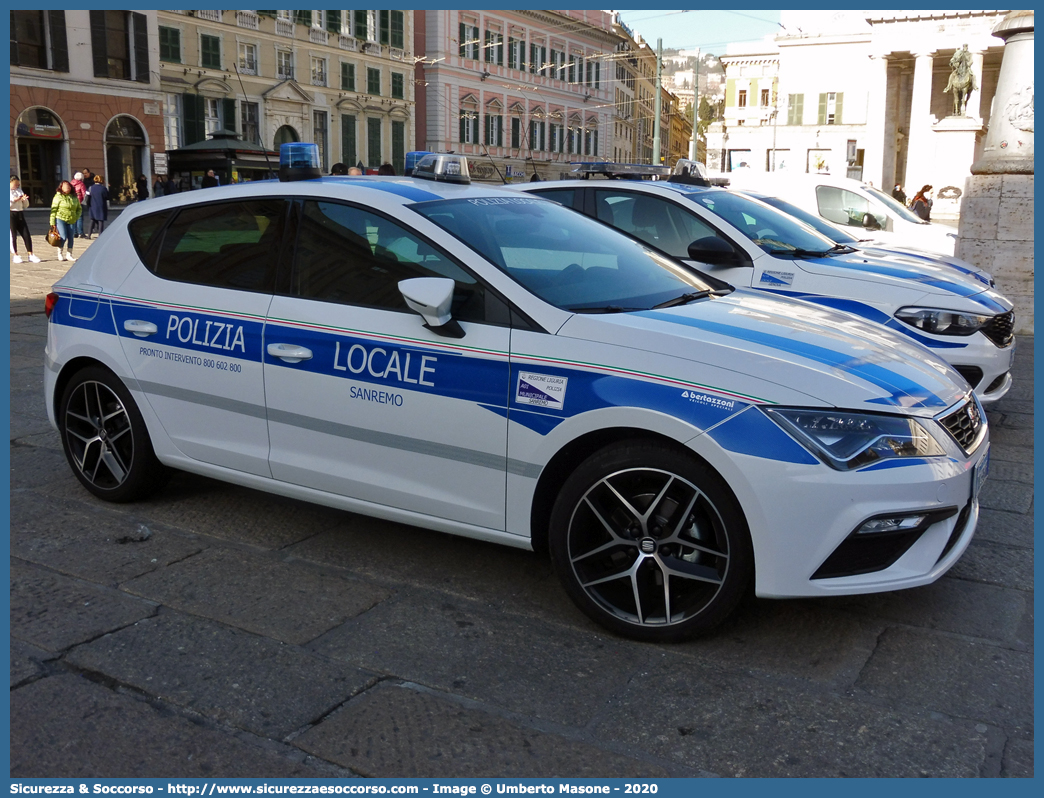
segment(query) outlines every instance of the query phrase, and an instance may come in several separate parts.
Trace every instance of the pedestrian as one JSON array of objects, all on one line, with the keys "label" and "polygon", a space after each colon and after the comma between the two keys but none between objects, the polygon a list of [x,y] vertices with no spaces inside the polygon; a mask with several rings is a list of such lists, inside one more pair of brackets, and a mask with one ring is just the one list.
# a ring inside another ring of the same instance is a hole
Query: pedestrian
[{"label": "pedestrian", "polygon": [[[50,227],[57,230],[59,240],[56,251],[58,261],[67,260],[71,262],[75,260],[73,256],[73,249],[75,234],[75,224],[82,214],[82,207],[70,181],[63,180],[60,184],[51,204],[50,219]],[[68,253],[63,256],[63,250],[68,244]]]},{"label": "pedestrian", "polygon": [[168,196],[179,193],[180,188],[174,181],[172,176],[168,174],[167,179],[164,185],[165,195]]},{"label": "pedestrian", "polygon": [[353,166],[348,169],[348,176],[359,176],[363,175],[363,170],[357,166]]},{"label": "pedestrian", "polygon": [[148,181],[144,174],[140,174],[136,182],[137,199],[139,202],[148,199],[149,195],[149,186]]},{"label": "pedestrian", "polygon": [[[87,187],[84,181],[82,172],[76,172],[70,181],[79,200],[82,206],[84,204]],[[75,233],[76,238],[85,238],[83,227],[83,213],[77,221]]]},{"label": "pedestrian", "polygon": [[389,163],[383,163],[378,169],[377,175],[386,176],[395,176],[396,172],[393,165]]},{"label": "pedestrian", "polygon": [[910,209],[919,217],[926,222],[930,220],[930,215],[932,204],[932,200],[928,195],[934,189],[932,185],[926,184],[916,193],[910,204]]},{"label": "pedestrian", "polygon": [[24,215],[24,211],[29,205],[29,196],[21,190],[19,178],[12,176],[10,180],[11,200],[11,250],[14,264],[23,262],[17,251],[17,236],[21,235],[27,252],[29,261],[38,264],[40,260],[33,252],[32,239]]},{"label": "pedestrian", "polygon": [[88,238],[92,238],[97,225],[99,234],[103,233],[107,219],[109,193],[100,175],[95,175],[93,184],[89,193],[89,212],[91,220],[90,232]]},{"label": "pedestrian", "polygon": [[219,179],[216,176],[214,170],[207,170],[206,176],[203,178],[201,188],[216,187],[220,185]]},{"label": "pedestrian", "polygon": [[892,192],[892,197],[905,206],[907,203],[907,195],[903,190],[901,184],[896,184]]},{"label": "pedestrian", "polygon": [[338,176],[344,176],[348,174],[348,167],[343,163],[339,162],[334,164],[331,168],[331,175]]},{"label": "pedestrian", "polygon": [[165,184],[159,175],[154,175],[153,190],[153,195],[156,197],[161,197],[165,195]]}]

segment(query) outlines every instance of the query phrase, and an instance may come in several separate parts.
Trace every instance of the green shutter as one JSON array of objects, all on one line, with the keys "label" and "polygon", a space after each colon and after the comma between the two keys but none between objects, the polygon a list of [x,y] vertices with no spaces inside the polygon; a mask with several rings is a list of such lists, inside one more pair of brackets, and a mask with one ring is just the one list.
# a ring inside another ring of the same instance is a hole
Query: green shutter
[{"label": "green shutter", "polygon": [[380,79],[380,69],[367,68],[367,93],[371,95],[379,96],[381,92]]},{"label": "green shutter", "polygon": [[355,82],[355,65],[348,63],[341,63],[341,89],[348,91],[356,91]]},{"label": "green shutter", "polygon": [[736,106],[736,84],[735,79],[727,79],[726,81],[725,104],[728,109]]},{"label": "green shutter", "polygon": [[202,35],[200,38],[201,44],[201,65],[206,68],[221,69],[221,60],[220,49],[221,39],[217,36]]},{"label": "green shutter", "polygon": [[464,112],[461,112],[459,120],[460,131],[459,132],[459,139],[462,144],[466,142],[466,124],[467,120]]},{"label": "green shutter", "polygon": [[133,44],[135,72],[134,78],[136,82],[150,83],[149,49],[147,26],[147,18],[144,14],[132,11],[130,15],[133,27]]},{"label": "green shutter", "polygon": [[223,109],[223,116],[222,123],[224,128],[233,131],[237,131],[236,122],[236,101],[233,99],[222,99]]},{"label": "green shutter", "polygon": [[381,120],[376,118],[367,118],[367,125],[368,131],[367,140],[368,151],[367,155],[369,167],[375,168],[381,166]]},{"label": "green shutter", "polygon": [[342,114],[341,119],[341,161],[349,166],[354,165],[357,160],[356,143],[356,117],[353,115]]},{"label": "green shutter", "polygon": [[404,99],[404,75],[399,73],[392,73],[391,78],[391,97],[399,99]]},{"label": "green shutter", "polygon": [[94,77],[108,77],[107,41],[104,11],[89,11],[91,34],[92,52],[94,73]]},{"label": "green shutter", "polygon": [[835,118],[834,123],[839,125],[842,124],[843,92],[836,92],[835,113]]},{"label": "green shutter", "polygon": [[483,61],[488,63],[494,61],[495,57],[491,43],[492,37],[492,33],[488,30],[486,30],[484,36],[485,47],[484,45]]},{"label": "green shutter", "polygon": [[64,10],[51,10],[47,12],[49,22],[51,45],[51,70],[58,72],[69,72],[69,59],[65,15]]},{"label": "green shutter", "polygon": [[511,120],[511,148],[516,149],[520,148],[521,130],[521,120],[517,117],[513,117]]},{"label": "green shutter", "polygon": [[405,123],[401,121],[393,121],[391,126],[392,140],[392,164],[397,175],[402,175],[405,170]]},{"label": "green shutter", "polygon": [[466,40],[467,32],[465,23],[459,23],[459,57],[462,58],[466,57]]},{"label": "green shutter", "polygon": [[353,32],[356,39],[366,40],[368,24],[366,10],[353,10],[354,17]]},{"label": "green shutter", "polygon": [[385,45],[389,44],[390,40],[390,15],[388,10],[379,10],[379,40],[380,44]]},{"label": "green shutter", "polygon": [[293,12],[294,21],[299,24],[306,26],[311,26],[312,22],[312,13],[309,9],[308,11],[298,10]]},{"label": "green shutter", "polygon": [[391,39],[390,43],[392,47],[404,49],[404,12],[393,10],[391,13]]},{"label": "green shutter", "polygon": [[197,94],[184,93],[182,97],[184,137],[184,146],[204,140],[206,136],[205,129],[205,107],[204,98]]},{"label": "green shutter", "polygon": [[817,125],[824,125],[826,122],[827,108],[827,93],[819,93],[819,101],[817,121]]},{"label": "green shutter", "polygon": [[326,28],[330,33],[339,34],[341,27],[341,11],[338,10],[332,11],[327,10],[326,13]]}]

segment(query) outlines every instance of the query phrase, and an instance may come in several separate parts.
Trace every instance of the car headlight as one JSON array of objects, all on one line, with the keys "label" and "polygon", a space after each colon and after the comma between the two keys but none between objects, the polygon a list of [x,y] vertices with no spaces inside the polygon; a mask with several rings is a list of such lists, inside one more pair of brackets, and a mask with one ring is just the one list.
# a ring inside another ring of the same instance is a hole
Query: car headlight
[{"label": "car headlight", "polygon": [[990,322],[993,316],[938,309],[909,307],[898,310],[894,316],[909,325],[925,332],[944,335],[965,336],[972,335]]},{"label": "car headlight", "polygon": [[929,457],[945,455],[945,451],[933,435],[916,419],[907,417],[826,410],[771,407],[764,409],[767,415],[829,466],[837,470],[849,471],[886,459],[909,457]]}]

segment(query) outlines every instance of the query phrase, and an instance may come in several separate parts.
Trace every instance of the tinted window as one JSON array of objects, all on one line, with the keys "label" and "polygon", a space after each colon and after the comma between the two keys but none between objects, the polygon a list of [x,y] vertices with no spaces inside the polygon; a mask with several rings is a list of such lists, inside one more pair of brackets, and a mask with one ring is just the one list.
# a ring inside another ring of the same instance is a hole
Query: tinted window
[{"label": "tinted window", "polygon": [[599,219],[640,239],[678,258],[688,258],[688,248],[691,243],[704,237],[718,237],[717,232],[709,225],[691,213],[664,199],[649,194],[597,190],[595,194],[597,215]]},{"label": "tinted window", "polygon": [[131,240],[143,262],[149,267],[150,271],[154,271],[155,252],[150,253],[150,246],[153,242],[155,235],[163,226],[171,214],[170,210],[162,213],[152,214],[138,218],[129,223],[128,230]]},{"label": "tinted window", "polygon": [[448,277],[456,282],[453,313],[458,320],[508,323],[505,306],[486,292],[485,287],[446,254],[394,221],[366,209],[334,202],[308,200],[304,202],[290,291],[291,295],[319,300],[410,312],[398,288],[399,281],[420,277]]},{"label": "tinted window", "polygon": [[283,199],[258,199],[195,206],[182,209],[165,231],[153,271],[157,276],[176,281],[253,291],[273,291],[286,205]]},{"label": "tinted window", "polygon": [[858,244],[860,239],[824,221],[822,217],[810,213],[788,202],[777,197],[757,195],[753,197],[809,225],[823,235],[836,243],[851,244]]},{"label": "tinted window", "polygon": [[576,189],[568,188],[570,189],[554,189],[528,192],[529,193],[552,200],[570,208],[574,207]]}]

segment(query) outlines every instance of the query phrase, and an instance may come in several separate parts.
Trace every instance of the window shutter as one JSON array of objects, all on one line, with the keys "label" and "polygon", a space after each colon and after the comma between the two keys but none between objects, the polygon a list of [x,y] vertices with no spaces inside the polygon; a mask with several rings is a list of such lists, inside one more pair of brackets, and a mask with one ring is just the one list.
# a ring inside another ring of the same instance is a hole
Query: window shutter
[{"label": "window shutter", "polygon": [[205,140],[205,102],[202,96],[195,94],[185,93],[182,97],[184,125],[184,146]]},{"label": "window shutter", "polygon": [[143,13],[131,12],[133,30],[135,74],[135,82],[150,83],[147,19]]},{"label": "window shutter", "polygon": [[819,100],[817,124],[822,125],[826,124],[827,106],[827,97],[826,93],[819,93]]},{"label": "window shutter", "polygon": [[51,47],[51,69],[58,72],[69,72],[69,60],[65,16],[65,12],[61,10],[55,11],[47,11],[50,31]]},{"label": "window shutter", "polygon": [[393,10],[391,13],[391,38],[390,43],[392,47],[404,49],[404,12]]},{"label": "window shutter", "polygon": [[843,92],[836,92],[835,111],[835,118],[834,122],[839,125],[842,124],[843,93]]},{"label": "window shutter", "polygon": [[235,99],[222,99],[223,109],[223,113],[222,124],[224,128],[233,131],[237,131],[236,122],[236,104]]},{"label": "window shutter", "polygon": [[460,116],[459,125],[460,129],[459,134],[459,139],[462,144],[466,142],[466,134],[467,132],[466,127],[467,121],[465,113],[461,112]]},{"label": "window shutter", "polygon": [[466,50],[467,32],[465,23],[459,23],[459,58],[466,58]]},{"label": "window shutter", "polygon": [[392,163],[397,175],[402,175],[405,170],[405,123],[400,121],[393,121],[391,126],[392,140]]},{"label": "window shutter", "polygon": [[513,117],[511,120],[511,148],[516,149],[520,148],[521,128],[521,123],[519,118]]},{"label": "window shutter", "polygon": [[495,54],[491,45],[492,35],[491,31],[486,30],[484,36],[484,45],[483,62],[493,62],[495,58]]},{"label": "window shutter", "polygon": [[354,10],[354,35],[356,39],[366,40],[368,31],[368,19],[366,10]]},{"label": "window shutter", "polygon": [[492,117],[487,113],[484,118],[484,142],[488,147],[491,143],[491,129]]},{"label": "window shutter", "polygon": [[372,169],[381,166],[381,120],[374,118],[367,118],[368,130],[368,164]]},{"label": "window shutter", "polygon": [[326,28],[330,33],[339,34],[341,27],[341,11],[337,10],[331,11],[327,10],[326,13]]},{"label": "window shutter", "polygon": [[530,46],[530,60],[529,69],[530,73],[534,73],[537,71],[538,51],[538,45],[531,43]]},{"label": "window shutter", "polygon": [[350,165],[357,161],[356,130],[356,117],[353,115],[342,115],[341,120],[341,161],[346,164]]},{"label": "window shutter", "polygon": [[379,10],[379,42],[384,45],[390,44],[390,14],[388,10]]},{"label": "window shutter", "polygon": [[595,69],[594,86],[596,89],[600,89],[600,62],[595,62]]},{"label": "window shutter", "polygon": [[95,77],[108,77],[108,63],[106,42],[105,11],[89,11],[90,22],[93,64]]},{"label": "window shutter", "polygon": [[294,18],[296,23],[306,26],[311,26],[312,20],[312,12],[309,10],[305,11],[299,10],[294,12]]}]

